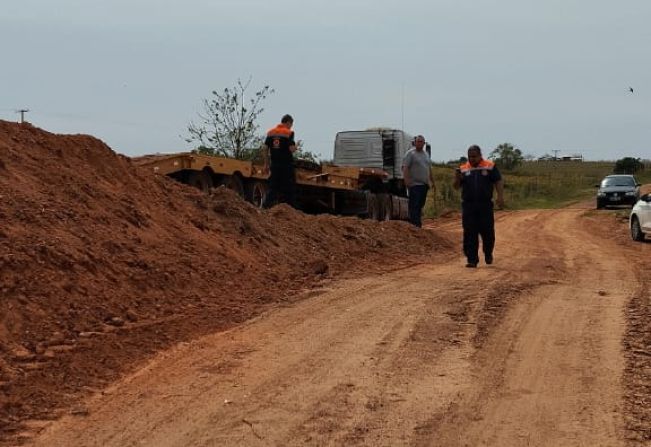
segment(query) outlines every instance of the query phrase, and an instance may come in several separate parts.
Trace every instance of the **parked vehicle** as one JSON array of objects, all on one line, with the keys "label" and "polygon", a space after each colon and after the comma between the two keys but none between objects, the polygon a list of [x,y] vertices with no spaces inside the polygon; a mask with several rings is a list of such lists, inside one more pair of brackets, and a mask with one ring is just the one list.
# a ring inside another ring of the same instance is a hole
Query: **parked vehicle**
[{"label": "parked vehicle", "polygon": [[[340,132],[335,139],[334,165],[296,162],[297,203],[302,210],[310,212],[325,212],[343,215],[355,215],[380,220],[408,220],[408,200],[400,166],[405,153],[410,148],[412,137],[399,130],[362,131]],[[165,155],[152,155],[135,158],[134,163],[207,192],[213,187],[223,185],[233,190],[246,200],[260,207],[268,190],[268,174],[263,173],[263,167],[252,162],[192,153],[178,153]]]},{"label": "parked vehicle", "polygon": [[596,205],[597,209],[601,209],[610,206],[633,205],[640,199],[640,183],[631,175],[609,175],[604,178],[599,185],[596,185],[598,188],[596,200]]},{"label": "parked vehicle", "polygon": [[651,234],[651,194],[646,194],[641,196],[639,201],[634,206],[631,212],[629,221],[631,236],[634,241],[643,241],[646,234]]},{"label": "parked vehicle", "polygon": [[390,129],[380,129],[376,130],[348,131],[338,132],[335,138],[333,161],[335,165],[374,168],[383,170],[388,173],[383,189],[387,192],[401,196],[406,196],[401,167],[403,158],[412,145],[413,140],[412,136],[400,130]]}]

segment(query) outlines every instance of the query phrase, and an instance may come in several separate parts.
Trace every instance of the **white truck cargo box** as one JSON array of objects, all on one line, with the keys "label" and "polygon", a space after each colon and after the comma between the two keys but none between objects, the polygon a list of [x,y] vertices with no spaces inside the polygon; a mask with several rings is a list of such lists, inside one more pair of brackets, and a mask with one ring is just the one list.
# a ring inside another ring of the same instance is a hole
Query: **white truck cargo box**
[{"label": "white truck cargo box", "polygon": [[335,141],[334,156],[333,164],[344,166],[353,166],[383,169],[388,172],[390,178],[402,178],[401,166],[403,157],[412,145],[412,136],[400,130],[389,129],[381,130],[345,131],[337,133]]}]

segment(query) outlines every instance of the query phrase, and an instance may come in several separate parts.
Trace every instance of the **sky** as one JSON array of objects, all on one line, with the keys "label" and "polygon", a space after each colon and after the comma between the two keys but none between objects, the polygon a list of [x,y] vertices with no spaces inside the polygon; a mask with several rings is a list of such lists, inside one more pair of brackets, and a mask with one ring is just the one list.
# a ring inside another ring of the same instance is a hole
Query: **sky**
[{"label": "sky", "polygon": [[651,26],[651,3],[647,0],[451,0],[331,0],[327,1],[269,0],[0,0],[0,49],[2,56],[0,75],[0,120],[19,121],[18,109],[28,109],[26,120],[53,133],[86,133],[101,139],[117,152],[131,156],[189,150],[187,126],[202,109],[202,99],[250,77],[250,94],[269,84],[276,92],[265,100],[259,122],[261,132],[275,125],[286,112],[294,116],[296,137],[303,140],[305,149],[331,159],[336,132],[382,126],[424,135],[432,147],[432,159],[442,161],[460,158],[470,144],[479,144],[486,153],[502,143],[511,143],[527,154],[538,156],[558,150],[558,155],[582,154],[587,160],[613,160],[627,156],[651,158]]}]

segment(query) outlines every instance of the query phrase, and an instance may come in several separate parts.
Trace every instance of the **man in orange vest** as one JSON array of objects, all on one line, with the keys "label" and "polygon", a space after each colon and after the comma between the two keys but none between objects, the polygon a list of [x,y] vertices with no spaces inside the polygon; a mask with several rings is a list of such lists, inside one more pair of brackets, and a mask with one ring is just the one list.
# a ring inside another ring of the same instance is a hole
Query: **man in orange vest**
[{"label": "man in orange vest", "polygon": [[266,137],[263,148],[264,156],[264,172],[270,172],[269,183],[269,190],[266,195],[262,204],[263,208],[268,208],[274,205],[278,200],[287,203],[293,207],[296,207],[295,191],[295,175],[293,158],[293,154],[297,149],[292,129],[294,120],[291,115],[286,114],[282,118],[280,123],[268,131]]},{"label": "man in orange vest", "polygon": [[497,191],[497,206],[501,208],[504,206],[504,189],[503,182],[500,172],[492,161],[483,159],[480,147],[474,144],[467,150],[468,160],[455,171],[454,184],[455,189],[462,188],[462,214],[463,236],[463,248],[467,261],[466,267],[476,268],[479,262],[478,252],[479,248],[479,236],[481,236],[484,255],[486,264],[493,264],[493,252],[495,241],[493,203],[492,199],[494,186]]}]

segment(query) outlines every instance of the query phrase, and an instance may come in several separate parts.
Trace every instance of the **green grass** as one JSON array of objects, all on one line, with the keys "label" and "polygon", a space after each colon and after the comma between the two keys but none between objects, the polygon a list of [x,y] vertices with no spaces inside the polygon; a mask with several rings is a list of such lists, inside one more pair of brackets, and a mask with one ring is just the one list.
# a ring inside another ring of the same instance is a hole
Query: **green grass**
[{"label": "green grass", "polygon": [[[577,201],[594,198],[596,193],[596,186],[603,177],[613,173],[614,162],[575,162],[550,161],[546,162],[526,162],[513,171],[506,172],[502,171],[505,184],[505,200],[507,209],[550,209],[562,207]],[[429,217],[438,216],[449,210],[460,208],[460,192],[453,189],[452,185],[454,172],[453,168],[445,166],[433,166],[433,172],[436,184],[436,192],[429,196],[425,207],[424,214]],[[640,183],[651,183],[651,169],[635,175]]]}]

